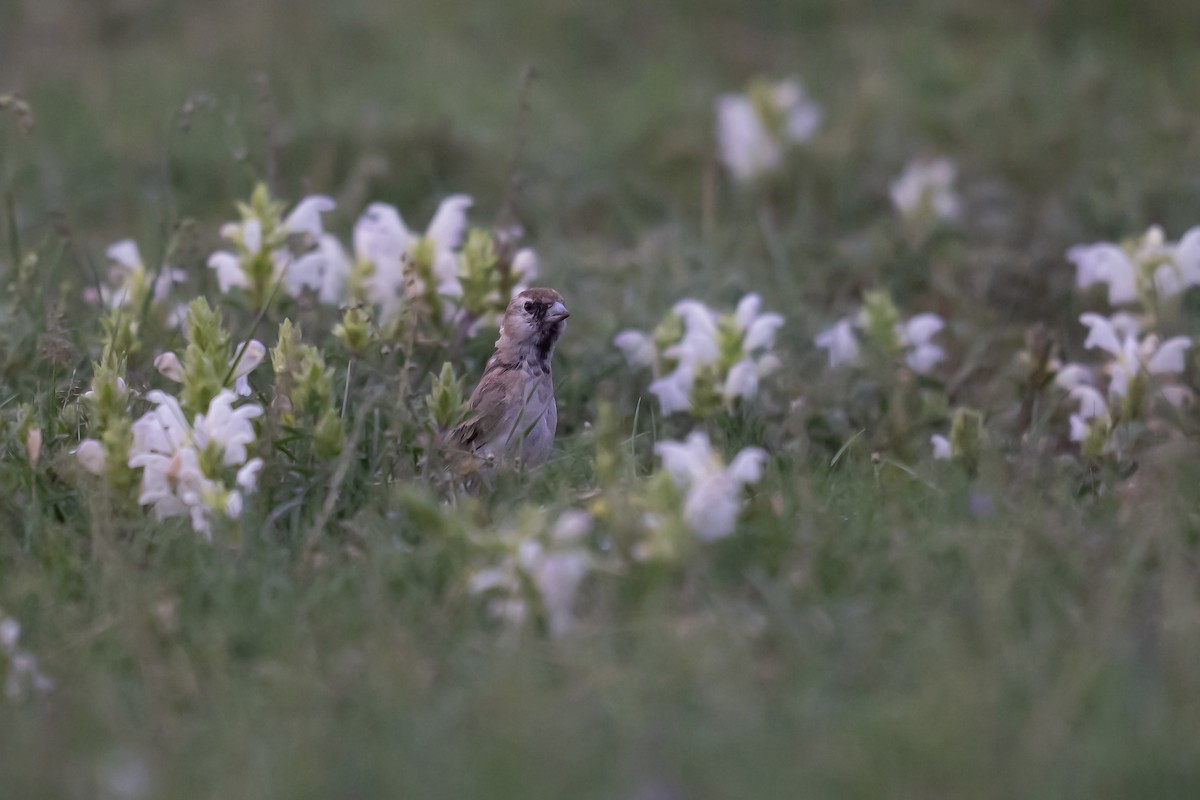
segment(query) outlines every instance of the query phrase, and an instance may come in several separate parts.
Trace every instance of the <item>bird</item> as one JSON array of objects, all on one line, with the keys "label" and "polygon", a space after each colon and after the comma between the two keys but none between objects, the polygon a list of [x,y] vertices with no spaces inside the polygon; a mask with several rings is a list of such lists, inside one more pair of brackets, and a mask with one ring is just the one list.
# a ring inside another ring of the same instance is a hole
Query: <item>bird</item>
[{"label": "bird", "polygon": [[569,312],[560,293],[552,288],[531,288],[520,292],[511,299],[503,316],[495,351],[486,364],[482,377],[469,399],[469,417],[450,431],[449,440],[455,447],[472,453],[481,459],[498,463],[519,462],[528,468],[543,463],[552,452],[558,417],[552,374],[552,359],[555,346],[565,329]]}]

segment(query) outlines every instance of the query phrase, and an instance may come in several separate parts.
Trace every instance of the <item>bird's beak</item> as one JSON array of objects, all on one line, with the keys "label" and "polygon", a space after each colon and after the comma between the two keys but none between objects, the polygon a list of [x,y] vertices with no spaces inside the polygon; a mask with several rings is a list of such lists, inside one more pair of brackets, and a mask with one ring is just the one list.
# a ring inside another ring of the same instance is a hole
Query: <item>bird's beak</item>
[{"label": "bird's beak", "polygon": [[557,322],[565,319],[571,315],[562,302],[555,302],[547,311],[545,318],[551,322]]}]

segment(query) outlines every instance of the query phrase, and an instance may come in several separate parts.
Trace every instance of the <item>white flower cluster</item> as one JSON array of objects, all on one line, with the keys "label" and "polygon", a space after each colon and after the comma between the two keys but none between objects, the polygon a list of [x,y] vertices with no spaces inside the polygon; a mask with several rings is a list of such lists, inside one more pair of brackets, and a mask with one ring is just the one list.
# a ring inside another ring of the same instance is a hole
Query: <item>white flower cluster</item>
[{"label": "white flower cluster", "polygon": [[[468,269],[461,249],[466,236],[472,197],[459,193],[443,199],[424,232],[411,230],[395,206],[379,202],[370,204],[354,224],[350,254],[337,237],[323,230],[320,214],[333,209],[333,201],[320,195],[303,199],[280,226],[272,222],[273,206],[265,201],[243,206],[244,221],[224,226],[223,235],[236,245],[236,252],[221,251],[210,257],[210,266],[217,270],[221,291],[252,287],[254,266],[269,258],[272,282],[281,279],[288,294],[295,297],[310,289],[323,304],[337,305],[359,300],[376,308],[383,323],[395,320],[406,302],[426,303],[444,321],[457,319],[464,296],[463,278]],[[519,293],[537,276],[538,259],[529,248],[518,250],[511,259],[512,295]],[[284,245],[288,234],[303,234],[312,248],[296,256]],[[503,308],[509,297],[472,298]],[[268,241],[264,230],[277,231]]]},{"label": "white flower cluster", "polygon": [[920,160],[909,162],[901,176],[890,186],[890,196],[893,204],[904,219],[911,221],[930,219],[941,221],[954,221],[961,215],[961,201],[954,187],[957,171],[955,164],[948,158],[938,158],[930,160]]},{"label": "white flower cluster", "polygon": [[651,334],[631,329],[619,333],[614,340],[632,366],[652,366],[656,379],[648,388],[658,399],[664,413],[689,412],[704,417],[721,404],[730,407],[739,399],[750,399],[758,394],[760,379],[776,371],[781,363],[772,351],[777,330],[785,321],[781,314],[761,311],[761,296],[751,293],[741,299],[734,313],[719,314],[698,300],[687,299],[677,302],[667,319]]},{"label": "white flower cluster", "polygon": [[[263,409],[254,403],[233,408],[237,397],[232,391],[222,390],[212,400],[206,413],[198,414],[190,423],[176,399],[160,391],[151,391],[146,397],[158,406],[133,423],[133,442],[129,452],[129,466],[142,471],[141,488],[138,500],[141,505],[153,505],[158,519],[189,514],[194,531],[210,536],[213,512],[237,519],[243,507],[243,493],[254,492],[263,460],[248,457],[247,446],[256,441],[252,420],[262,415]],[[228,476],[233,476],[233,487],[228,484]]]},{"label": "white flower cluster", "polygon": [[186,280],[187,275],[185,271],[173,268],[169,265],[163,265],[151,287],[149,270],[145,267],[137,244],[131,238],[116,242],[107,248],[106,255],[109,260],[106,284],[84,289],[84,298],[89,302],[102,304],[110,308],[117,308],[135,305],[148,289],[153,301],[160,303],[167,299],[173,286]]},{"label": "white flower cluster", "polygon": [[1101,284],[1107,285],[1108,303],[1114,307],[1141,302],[1148,308],[1152,308],[1156,299],[1167,299],[1192,286],[1200,285],[1200,225],[1189,230],[1176,242],[1168,242],[1161,227],[1153,226],[1143,236],[1121,243],[1101,242],[1073,246],[1065,255],[1077,268],[1077,286],[1082,289]]},{"label": "white flower cluster", "polygon": [[676,487],[683,495],[682,518],[699,540],[705,542],[718,540],[732,535],[742,504],[742,488],[760,481],[767,455],[761,448],[748,448],[741,450],[727,467],[712,446],[707,435],[701,431],[693,431],[683,442],[670,440],[658,442],[655,449]]},{"label": "white flower cluster", "polygon": [[[431,290],[447,300],[461,296],[456,250],[460,247],[467,227],[467,212],[474,201],[467,195],[453,195],[442,201],[423,235],[410,233],[396,207],[382,203],[372,203],[355,224],[353,239],[356,260],[370,267],[364,283],[369,300],[380,308],[384,317],[393,316],[402,297],[419,298]],[[413,266],[421,256],[426,263],[427,275],[414,274]],[[427,285],[432,280],[434,287]]]},{"label": "white flower cluster", "polygon": [[[247,397],[253,393],[247,376],[262,363],[266,354],[266,348],[260,341],[252,339],[241,343],[235,348],[233,356],[229,359],[230,376],[234,381],[234,390],[238,396]],[[183,363],[175,353],[167,351],[157,356],[154,361],[155,368],[164,376],[177,383],[183,383],[185,379],[185,371]]]},{"label": "white flower cluster", "polygon": [[486,597],[491,615],[514,625],[522,624],[531,613],[527,586],[533,589],[545,613],[549,632],[556,637],[566,633],[574,626],[573,606],[581,583],[594,566],[594,558],[583,543],[592,527],[592,519],[585,511],[570,510],[563,513],[554,523],[548,535],[540,535],[540,520],[499,535],[505,550],[496,563],[474,574],[469,585],[471,593]]},{"label": "white flower cluster", "polygon": [[[105,449],[101,441],[91,438],[85,438],[80,444],[75,452],[79,462],[87,471],[95,475],[104,475],[107,465],[107,458]],[[128,391],[125,380],[120,377],[115,377],[115,390],[122,404],[128,395]],[[82,395],[82,399],[89,400],[97,395],[94,387]]]},{"label": "white flower cluster", "polygon": [[335,209],[335,202],[330,198],[319,194],[302,199],[279,225],[273,204],[266,199],[265,190],[259,190],[253,203],[242,207],[242,220],[222,225],[221,236],[233,246],[233,250],[219,250],[209,257],[208,266],[215,271],[220,291],[225,294],[235,288],[252,289],[260,279],[273,283],[286,276],[284,286],[290,294],[297,295],[305,286],[320,289],[313,275],[289,268],[298,260],[287,247],[287,236],[292,235],[306,236],[308,245],[317,242],[323,234],[321,215]]},{"label": "white flower cluster", "polygon": [[1144,413],[1144,404],[1152,389],[1176,406],[1188,398],[1187,388],[1169,383],[1169,376],[1181,373],[1185,368],[1184,355],[1193,342],[1189,337],[1177,336],[1161,342],[1155,334],[1140,335],[1140,323],[1132,315],[1121,313],[1108,318],[1094,313],[1084,313],[1079,320],[1090,330],[1084,347],[1103,350],[1111,357],[1102,370],[1108,378],[1107,390],[1098,385],[1094,371],[1082,364],[1069,364],[1060,369],[1055,381],[1079,404],[1078,412],[1070,416],[1070,433],[1072,441],[1081,443],[1085,451],[1093,455],[1108,451],[1112,443],[1110,437],[1116,423],[1134,420]]},{"label": "white flower cluster", "polygon": [[799,81],[792,79],[773,84],[761,81],[754,81],[745,94],[722,94],[715,102],[717,139],[721,161],[736,181],[747,182],[780,170],[788,147],[811,139],[822,121],[823,113],[821,106],[810,98]]},{"label": "white flower cluster", "polygon": [[43,694],[53,689],[54,681],[40,671],[36,657],[31,653],[20,646],[21,625],[14,617],[0,617],[0,654],[6,663],[4,671],[5,696],[13,700],[23,697],[30,693]]},{"label": "white flower cluster", "polygon": [[[887,342],[875,343],[885,351],[896,350],[902,352],[906,364],[913,372],[923,375],[930,374],[945,357],[945,350],[932,340],[945,326],[944,320],[936,314],[924,313],[915,316],[906,321],[892,324]],[[819,347],[827,350],[829,368],[834,369],[843,366],[860,366],[862,359],[862,340],[865,331],[873,330],[868,310],[864,309],[858,316],[844,318],[815,337],[814,343]]]}]

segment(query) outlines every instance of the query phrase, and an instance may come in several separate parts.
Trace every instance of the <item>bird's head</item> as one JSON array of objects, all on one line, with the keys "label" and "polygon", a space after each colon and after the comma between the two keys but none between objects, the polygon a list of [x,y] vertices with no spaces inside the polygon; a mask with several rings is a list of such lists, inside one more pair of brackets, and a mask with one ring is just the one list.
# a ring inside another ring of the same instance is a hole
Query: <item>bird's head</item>
[{"label": "bird's head", "polygon": [[511,299],[501,323],[499,346],[535,347],[542,358],[548,358],[556,342],[565,328],[566,320],[569,315],[560,293],[551,288],[533,288],[522,291]]}]

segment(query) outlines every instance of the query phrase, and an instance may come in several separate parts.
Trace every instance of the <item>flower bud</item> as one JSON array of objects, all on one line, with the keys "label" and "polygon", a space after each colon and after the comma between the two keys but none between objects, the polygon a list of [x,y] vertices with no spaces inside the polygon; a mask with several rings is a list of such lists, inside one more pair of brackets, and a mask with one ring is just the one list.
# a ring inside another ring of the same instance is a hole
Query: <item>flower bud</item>
[{"label": "flower bud", "polygon": [[313,434],[314,448],[319,457],[327,459],[333,458],[341,453],[344,442],[344,427],[343,422],[333,408],[328,408],[318,422]]},{"label": "flower bud", "polygon": [[429,395],[426,398],[426,403],[437,430],[447,430],[465,419],[468,411],[464,396],[464,389],[461,379],[457,378],[450,362],[445,362],[439,375],[433,379]]},{"label": "flower bud", "polygon": [[370,317],[360,306],[351,306],[344,311],[342,322],[334,328],[334,334],[351,353],[357,356],[363,355],[371,343]]},{"label": "flower bud", "polygon": [[865,293],[864,304],[859,317],[859,322],[865,337],[879,352],[888,354],[896,352],[902,347],[896,332],[900,317],[899,311],[886,291],[878,290]]},{"label": "flower bud", "polygon": [[161,354],[154,359],[154,367],[163,375],[169,379],[177,383],[182,383],[184,380],[184,373],[183,366],[178,357],[172,352],[167,352]]},{"label": "flower bud", "polygon": [[239,345],[235,352],[232,368],[234,378],[240,378],[250,373],[262,362],[266,354],[266,347],[257,340],[250,340]]},{"label": "flower bud", "polygon": [[39,460],[43,441],[43,437],[41,429],[37,427],[30,427],[26,433],[26,439],[25,443],[28,459],[31,466],[36,468]]}]

